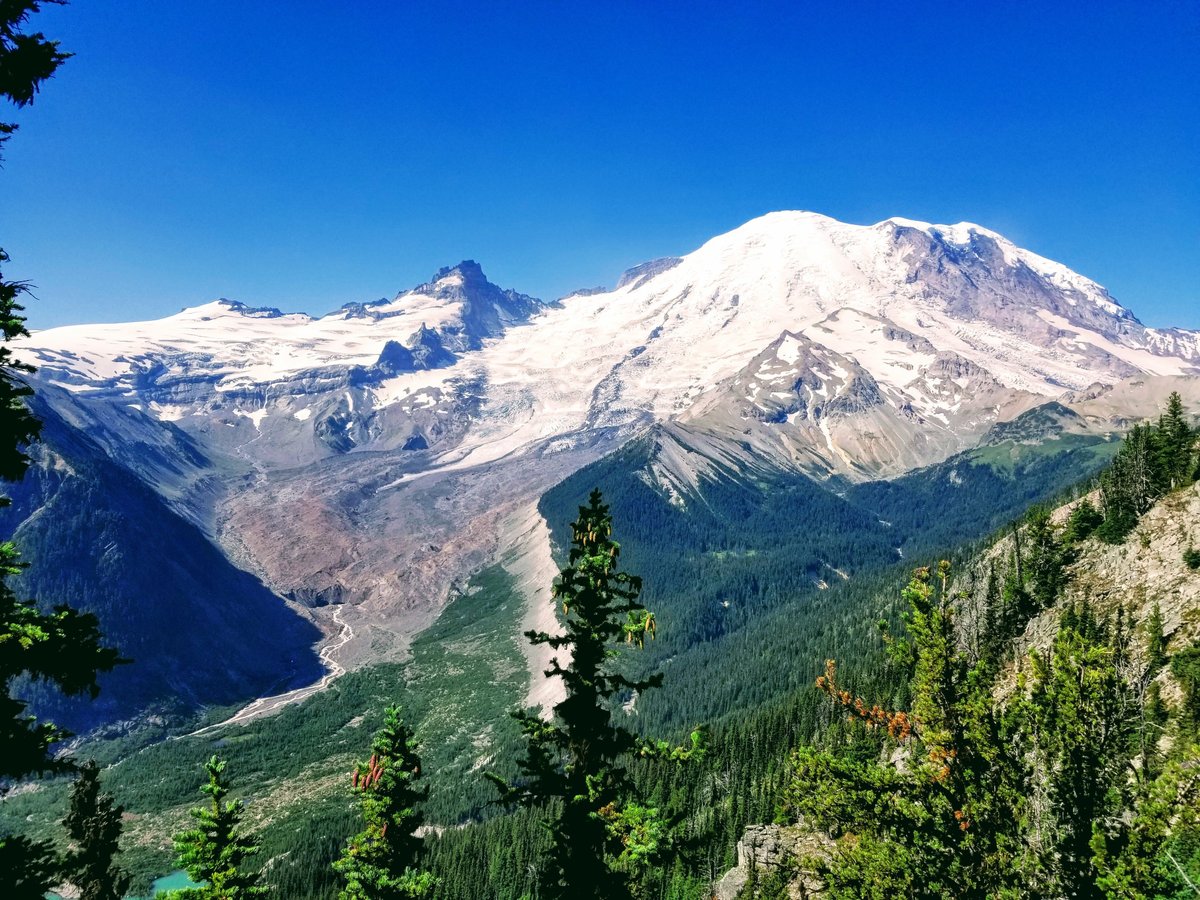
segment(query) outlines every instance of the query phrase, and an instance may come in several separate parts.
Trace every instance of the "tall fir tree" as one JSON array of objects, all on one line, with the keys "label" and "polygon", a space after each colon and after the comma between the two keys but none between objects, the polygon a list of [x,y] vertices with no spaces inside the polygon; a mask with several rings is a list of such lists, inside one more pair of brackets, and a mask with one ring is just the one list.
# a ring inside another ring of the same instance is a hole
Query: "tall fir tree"
[{"label": "tall fir tree", "polygon": [[1075,898],[1098,898],[1103,896],[1097,885],[1092,846],[1093,825],[1120,814],[1120,789],[1133,749],[1138,718],[1130,707],[1116,660],[1123,651],[1116,634],[1086,606],[1066,610],[1052,648],[1046,653],[1033,655],[1034,679],[1026,720],[1048,800],[1048,826],[1041,846],[1042,864],[1052,895]]},{"label": "tall fir tree", "polygon": [[[0,276],[0,426],[0,480],[19,480],[30,462],[23,448],[37,436],[40,426],[24,402],[33,392],[23,377],[34,371],[32,367],[16,360],[8,343],[27,334],[20,298],[29,291],[29,284],[5,280]],[[0,4],[0,97],[21,108],[33,102],[42,85],[70,55],[60,50],[58,42],[49,40],[40,32],[27,32],[25,28],[31,14],[37,13],[46,0],[11,0]],[[19,127],[13,123],[0,121],[0,149]],[[7,253],[0,247],[0,266],[10,261]],[[55,4],[61,0],[47,0]],[[7,499],[0,499],[7,506]]]},{"label": "tall fir tree", "polygon": [[95,761],[88,761],[80,770],[79,776],[72,786],[68,812],[63,822],[73,846],[66,854],[63,867],[64,879],[78,889],[80,900],[123,900],[131,877],[114,863],[122,830],[123,807],[116,805],[113,796],[101,791],[98,766]]},{"label": "tall fir tree", "polygon": [[[97,693],[96,673],[111,670],[118,661],[116,652],[101,647],[96,618],[62,607],[43,614],[33,602],[19,599],[7,581],[23,569],[15,544],[0,541],[0,796],[16,781],[31,774],[66,770],[70,762],[50,757],[50,746],[67,736],[64,731],[27,715],[25,703],[12,695],[13,682],[21,677],[50,682],[68,694]],[[21,299],[29,291],[26,283],[5,280],[0,272],[0,480],[19,480],[31,462],[25,448],[39,434],[39,424],[25,403],[33,391],[25,379],[34,369],[15,358],[10,342],[27,334]],[[41,33],[25,30],[30,16],[44,5],[34,0],[11,0],[0,4],[0,97],[21,108],[33,102],[41,86],[69,55]],[[41,897],[55,877],[54,858],[49,846],[14,835],[0,837],[0,896],[17,900]],[[18,128],[14,123],[0,121],[0,148]],[[0,248],[0,268],[10,259]],[[9,505],[10,499],[0,494],[0,507]]]},{"label": "tall fir tree", "polygon": [[1163,478],[1166,489],[1174,489],[1190,482],[1194,473],[1193,452],[1196,437],[1187,420],[1183,403],[1179,392],[1171,392],[1166,408],[1160,417],[1158,425],[1159,464],[1163,471]]},{"label": "tall fir tree", "polygon": [[181,866],[199,887],[169,892],[163,896],[178,900],[242,900],[267,894],[268,889],[260,885],[259,875],[246,871],[246,860],[258,852],[259,847],[242,834],[241,821],[243,808],[240,800],[227,800],[229,785],[225,776],[226,763],[214,755],[204,765],[207,781],[199,790],[209,798],[205,804],[191,810],[197,826],[175,836],[174,842]]},{"label": "tall fir tree", "polygon": [[599,491],[594,489],[573,526],[568,563],[555,581],[553,595],[561,605],[563,631],[559,636],[535,631],[525,633],[533,645],[545,644],[564,653],[554,657],[545,675],[562,679],[566,696],[554,707],[552,720],[527,711],[514,713],[527,740],[526,756],[519,762],[523,777],[515,786],[491,775],[505,799],[549,814],[546,824],[552,837],[552,846],[540,879],[540,898],[628,898],[637,868],[655,860],[666,845],[658,809],[646,806],[636,795],[626,762],[633,756],[689,759],[703,752],[703,733],[696,730],[687,749],[641,739],[622,720],[620,700],[662,685],[661,672],[633,680],[616,669],[619,643],[643,645],[647,636],[653,637],[656,625],[654,616],[638,601],[642,579],[618,570],[620,547],[612,538],[612,519]]},{"label": "tall fir tree", "polygon": [[424,821],[418,805],[427,798],[427,788],[415,786],[423,771],[416,744],[400,716],[399,706],[386,708],[383,726],[373,739],[371,759],[356,768],[353,777],[353,790],[359,795],[365,828],[351,839],[335,866],[346,882],[339,894],[339,900],[409,900],[430,896],[436,884],[432,875],[419,869],[417,864],[422,848],[422,840],[416,833]]}]

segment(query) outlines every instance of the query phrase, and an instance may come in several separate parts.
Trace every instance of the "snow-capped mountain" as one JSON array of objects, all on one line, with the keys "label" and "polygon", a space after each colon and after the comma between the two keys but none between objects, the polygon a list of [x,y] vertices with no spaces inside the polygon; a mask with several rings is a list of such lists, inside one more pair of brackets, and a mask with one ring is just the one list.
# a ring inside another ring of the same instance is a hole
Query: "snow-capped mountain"
[{"label": "snow-capped mountain", "polygon": [[[686,257],[657,260],[631,270],[613,292],[575,294],[552,306],[491,284],[473,261],[442,270],[431,281],[388,301],[352,304],[320,318],[218,301],[155,322],[59,328],[37,334],[24,350],[44,379],[86,396],[117,398],[189,430],[210,430],[214,419],[234,428],[228,446],[269,429],[300,448],[280,453],[270,440],[245,451],[283,464],[359,448],[432,448],[472,465],[601,426],[624,428],[676,416],[728,429],[746,426],[792,443],[825,445],[818,464],[857,477],[901,471],[970,445],[995,422],[1045,398],[1138,374],[1200,374],[1200,337],[1192,331],[1146,329],[1099,285],[976,225],[940,226],[894,218],[870,227],[843,224],[814,213],[772,213],[712,240]],[[756,375],[746,369],[789,332],[807,361],[793,372],[781,366]],[[847,426],[845,446],[837,428],[871,408],[876,439],[863,441],[860,428]],[[856,407],[835,399],[847,388],[862,395]],[[805,415],[775,413],[802,400]],[[813,367],[813,353],[831,362]],[[841,372],[854,372],[848,388]]]},{"label": "snow-capped mountain", "polygon": [[[1172,375],[1172,385],[1200,386],[1200,332],[1149,329],[1091,280],[974,224],[935,225],[898,219],[858,227],[806,212],[779,212],[753,220],[682,257],[655,260],[628,271],[614,290],[586,290],[549,304],[491,284],[473,261],[439,271],[431,281],[386,301],[350,304],[320,317],[217,301],[157,321],[58,328],[37,333],[19,346],[19,356],[38,366],[45,401],[211,535],[233,560],[257,573],[275,590],[302,604],[348,603],[344,624],[370,621],[341,651],[345,662],[402,653],[407,637],[430,620],[454,582],[521,540],[545,540],[545,530],[530,527],[530,511],[543,491],[652,424],[662,426],[662,455],[650,480],[679,502],[713,468],[770,468],[859,481],[896,475],[997,438],[996,428],[1051,400],[1089,405],[1070,421],[1099,431],[1138,411],[1138,392],[1126,389],[1105,419],[1107,385]],[[139,450],[154,444],[188,450],[150,463]]]}]

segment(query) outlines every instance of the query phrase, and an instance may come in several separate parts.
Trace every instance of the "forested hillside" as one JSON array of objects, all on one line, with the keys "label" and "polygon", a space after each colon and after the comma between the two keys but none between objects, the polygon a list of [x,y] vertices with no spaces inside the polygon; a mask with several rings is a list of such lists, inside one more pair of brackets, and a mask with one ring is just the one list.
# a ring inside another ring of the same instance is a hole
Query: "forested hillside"
[{"label": "forested hillside", "polygon": [[1008,440],[890,481],[846,484],[834,479],[823,483],[792,473],[768,470],[752,475],[724,468],[675,503],[648,477],[657,454],[657,436],[653,432],[563,481],[543,497],[540,508],[561,548],[581,497],[599,485],[620,526],[627,565],[643,576],[645,596],[662,623],[660,638],[636,662],[648,670],[668,663],[672,690],[638,703],[642,723],[682,728],[747,710],[811,684],[827,654],[860,659],[870,654],[879,607],[912,560],[966,546],[990,534],[1028,508],[1086,480],[1110,459],[1120,443],[1095,437],[1031,444]]},{"label": "forested hillside", "polygon": [[[1092,472],[1121,447],[1114,465],[1101,476],[1109,517],[1086,503],[1077,505],[1067,539],[1043,512],[1002,536],[1024,547],[1019,590],[1013,562],[985,541],[949,553],[973,596],[971,622],[986,621],[993,660],[1017,658],[1007,648],[1026,624],[1053,606],[1041,579],[1050,558],[1056,586],[1066,584],[1067,549],[1038,550],[1049,539],[1074,549],[1088,527],[1117,541],[1124,501],[1114,494],[1132,455],[1143,454],[1155,429],[1120,443],[1086,441],[1059,454],[1014,442],[986,453],[977,451],[890,483],[850,486],[799,478],[751,481],[730,472],[702,484],[701,494],[673,504],[639,474],[654,452],[652,436],[591,467],[546,495],[542,507],[560,543],[570,542],[573,497],[589,481],[605,487],[626,569],[644,574],[643,595],[655,613],[656,633],[638,652],[622,654],[622,669],[636,679],[662,670],[664,688],[623,697],[632,727],[680,741],[696,724],[709,726],[705,752],[685,765],[629,760],[636,793],[663,818],[663,831],[631,887],[647,896],[702,897],[736,861],[734,847],[748,823],[772,821],[796,794],[793,753],[849,743],[857,760],[876,735],[862,736],[813,685],[830,657],[839,660],[838,677],[897,711],[911,708],[914,693],[900,668],[879,653],[877,619],[905,632],[898,586],[915,565],[972,534],[982,539],[1003,510],[1014,516],[1029,502],[1067,490],[1073,474]],[[346,675],[327,693],[239,734],[237,729],[151,747],[111,771],[105,781],[139,816],[134,868],[140,879],[170,867],[166,835],[181,826],[202,758],[216,750],[229,758],[232,790],[250,799],[248,824],[263,838],[267,879],[290,897],[331,897],[338,883],[331,866],[354,824],[345,785],[357,735],[376,725],[389,698],[402,700],[428,763],[430,797],[420,805],[434,827],[422,855],[442,897],[522,897],[537,881],[538,861],[549,846],[535,812],[506,813],[482,774],[488,767],[509,773],[519,745],[514,729],[494,715],[521,695],[508,673],[472,707],[453,702],[469,680],[512,671],[496,651],[467,663],[510,625],[502,569],[464,595],[420,645],[416,666]],[[55,809],[33,796],[7,802],[12,813],[42,815]],[[1168,479],[1131,502],[1144,511],[1172,487]],[[95,750],[115,762],[137,744]],[[994,513],[979,517],[981,503]]]},{"label": "forested hillside", "polygon": [[[735,847],[748,824],[780,821],[809,884],[827,883],[834,897],[885,896],[897,883],[933,896],[959,896],[931,872],[992,873],[979,896],[1066,897],[1052,852],[1023,832],[990,838],[1008,849],[967,851],[945,837],[973,814],[971,838],[1029,810],[990,806],[1029,795],[1037,770],[1029,735],[1037,732],[1034,698],[1047,694],[1058,645],[1078,643],[1125,666],[1110,679],[1124,704],[1134,662],[1145,667],[1135,679],[1146,709],[1106,707],[1124,735],[1104,764],[1113,773],[1130,761],[1134,743],[1165,772],[1188,772],[1188,642],[1195,640],[1197,595],[1171,583],[1171,599],[1157,607],[1161,631],[1152,674],[1142,642],[1153,605],[1145,581],[1169,562],[1184,581],[1194,575],[1195,434],[1178,403],[1155,426],[1135,429],[1124,443],[1087,441],[1061,455],[1015,442],[989,454],[975,452],[893,482],[853,486],[799,479],[748,480],[728,471],[702,484],[700,493],[673,504],[641,475],[654,450],[648,436],[547,493],[542,508],[565,552],[573,534],[571,496],[590,480],[605,487],[624,569],[638,573],[655,631],[617,657],[631,680],[664,674],[662,689],[618,692],[612,713],[642,734],[659,734],[672,744],[704,724],[703,750],[687,760],[627,757],[629,794],[649,818],[631,827],[645,847],[635,859],[613,857],[634,896],[705,898],[717,884],[762,893],[796,878],[773,857],[760,873],[735,870]],[[332,898],[340,883],[332,865],[356,825],[348,776],[356,750],[390,699],[402,700],[423,760],[418,808],[431,828],[412,858],[436,880],[424,892],[443,898],[524,897],[537,885],[554,838],[541,828],[538,808],[509,812],[483,775],[493,769],[512,779],[521,741],[512,723],[493,716],[520,697],[520,655],[495,640],[513,626],[505,573],[499,568],[460,598],[421,644],[413,665],[344,676],[328,692],[260,724],[148,747],[106,773],[105,784],[137,814],[127,855],[140,883],[170,867],[169,835],[183,826],[203,758],[215,751],[229,760],[228,785],[247,800],[246,823],[262,840],[263,852],[245,864],[288,897]],[[1127,602],[1108,587],[1086,607],[1096,557],[1154,556]],[[62,795],[53,790],[5,801],[10,814],[33,817],[49,837]],[[1040,505],[985,541],[997,518],[971,515],[978,503],[1018,513],[1028,501],[1065,492],[1070,503],[1059,511]],[[1137,820],[1137,791],[1112,774],[1105,789],[1126,798],[1108,814],[1112,821]],[[900,593],[914,565],[943,556],[954,560],[943,581],[929,570]],[[1154,751],[1129,716],[1174,735]],[[946,765],[961,796],[988,806],[983,812],[944,797]],[[471,706],[457,701],[466,685],[490,679],[494,685]],[[1091,824],[1074,849],[1082,867],[1093,866]],[[933,790],[953,825],[914,810],[941,808],[922,793]],[[115,763],[137,744],[93,749]],[[1089,473],[1112,458],[1104,472],[1067,487],[1071,473]],[[932,774],[905,761],[934,758],[944,763]],[[872,790],[894,798],[900,812],[870,800]],[[885,622],[888,652],[882,654],[877,621]],[[1133,840],[1127,829],[1110,839],[1123,848]],[[1166,539],[1178,563],[1156,552]],[[930,700],[930,670],[942,684]],[[969,773],[947,761],[971,759]]]},{"label": "forested hillside", "polygon": [[[1179,898],[1194,896],[1200,877],[1200,689],[1195,670],[1200,651],[1200,568],[1194,549],[1200,538],[1200,502],[1195,439],[1176,396],[1157,424],[1134,429],[1092,495],[1055,511],[1035,509],[1001,541],[955,571],[948,562],[920,569],[902,595],[907,607],[900,630],[884,633],[892,691],[848,677],[831,658],[816,686],[847,723],[793,753],[779,818],[797,851],[790,863],[772,873],[775,882],[818,883],[829,897],[1080,897]],[[768,896],[750,884],[748,896]]]}]

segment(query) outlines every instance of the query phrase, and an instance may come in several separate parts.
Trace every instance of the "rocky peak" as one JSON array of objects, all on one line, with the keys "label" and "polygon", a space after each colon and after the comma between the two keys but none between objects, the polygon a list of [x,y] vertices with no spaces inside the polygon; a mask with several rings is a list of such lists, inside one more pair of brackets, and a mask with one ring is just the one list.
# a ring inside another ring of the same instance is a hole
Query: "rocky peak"
[{"label": "rocky peak", "polygon": [[253,307],[239,301],[222,298],[216,302],[220,305],[240,315],[251,318],[282,318],[285,314],[276,307]]},{"label": "rocky peak", "polygon": [[651,260],[633,267],[624,272],[618,282],[617,289],[631,285],[634,290],[657,275],[670,270],[684,261],[679,257],[663,257]]},{"label": "rocky peak", "polygon": [[438,285],[444,282],[451,282],[466,289],[473,287],[481,287],[490,285],[479,263],[473,260],[465,260],[454,266],[441,267],[435,274],[428,285]]}]

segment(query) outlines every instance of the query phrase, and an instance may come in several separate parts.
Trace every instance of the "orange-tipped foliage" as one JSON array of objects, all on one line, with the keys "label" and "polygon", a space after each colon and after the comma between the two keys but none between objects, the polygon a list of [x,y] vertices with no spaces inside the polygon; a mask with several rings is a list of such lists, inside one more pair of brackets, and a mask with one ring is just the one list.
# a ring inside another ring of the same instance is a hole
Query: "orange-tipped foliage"
[{"label": "orange-tipped foliage", "polygon": [[844,707],[855,717],[863,721],[869,729],[882,728],[886,729],[890,737],[899,742],[904,743],[912,736],[913,722],[910,716],[902,711],[888,711],[877,704],[869,705],[865,700],[838,686],[836,676],[836,661],[830,658],[826,663],[826,673],[816,679],[816,686],[838,705]]}]

